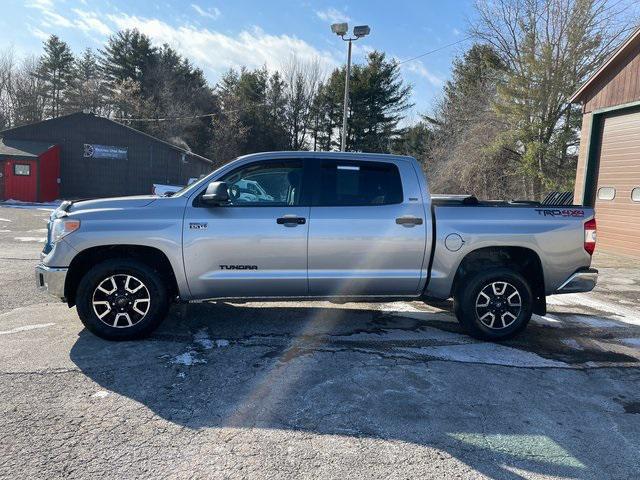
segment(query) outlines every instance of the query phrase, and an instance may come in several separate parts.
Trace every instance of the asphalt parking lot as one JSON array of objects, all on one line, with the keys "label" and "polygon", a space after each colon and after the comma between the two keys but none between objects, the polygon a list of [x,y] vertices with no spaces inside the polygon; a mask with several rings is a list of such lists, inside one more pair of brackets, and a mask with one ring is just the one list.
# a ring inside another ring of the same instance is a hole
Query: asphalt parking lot
[{"label": "asphalt parking lot", "polygon": [[601,270],[601,283],[593,293],[552,297],[548,316],[534,318],[524,335],[500,345],[478,342],[462,334],[450,311],[418,303],[360,304],[303,303],[251,304],[218,303],[176,306],[157,334],[145,341],[112,343],[101,340],[84,331],[74,311],[35,291],[32,271],[43,243],[46,207],[19,208],[0,205],[0,478],[9,478],[371,478],[637,478],[640,467],[640,265],[627,260],[598,254],[596,264]]}]

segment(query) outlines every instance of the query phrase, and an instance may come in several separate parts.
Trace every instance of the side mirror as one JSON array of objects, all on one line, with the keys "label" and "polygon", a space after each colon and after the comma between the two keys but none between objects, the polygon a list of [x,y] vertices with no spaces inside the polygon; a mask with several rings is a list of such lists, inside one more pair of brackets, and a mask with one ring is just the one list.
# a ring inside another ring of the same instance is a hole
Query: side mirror
[{"label": "side mirror", "polygon": [[218,182],[210,182],[202,198],[202,201],[208,204],[217,205],[225,204],[229,202],[228,185],[226,182]]}]

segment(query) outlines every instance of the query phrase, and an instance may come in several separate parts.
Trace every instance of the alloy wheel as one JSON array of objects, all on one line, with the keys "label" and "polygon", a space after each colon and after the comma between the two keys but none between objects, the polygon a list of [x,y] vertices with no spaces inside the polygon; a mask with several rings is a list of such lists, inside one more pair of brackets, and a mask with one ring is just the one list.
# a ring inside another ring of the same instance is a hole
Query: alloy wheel
[{"label": "alloy wheel", "polygon": [[129,328],[140,322],[148,314],[151,304],[150,293],[145,284],[135,276],[127,274],[114,274],[101,281],[93,292],[92,301],[93,311],[102,322],[111,327],[118,328]]},{"label": "alloy wheel", "polygon": [[522,299],[520,293],[517,288],[508,282],[500,281],[490,283],[483,287],[476,298],[475,307],[477,318],[483,325],[491,329],[498,330],[506,328],[513,324],[520,314],[522,307]]}]

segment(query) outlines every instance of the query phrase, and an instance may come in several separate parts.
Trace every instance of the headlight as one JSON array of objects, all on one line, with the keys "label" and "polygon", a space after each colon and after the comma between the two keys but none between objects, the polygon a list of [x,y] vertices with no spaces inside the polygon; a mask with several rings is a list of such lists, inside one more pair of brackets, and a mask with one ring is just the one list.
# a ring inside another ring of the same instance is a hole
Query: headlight
[{"label": "headlight", "polygon": [[72,219],[60,218],[56,218],[53,222],[51,233],[51,239],[52,243],[56,243],[64,237],[80,228],[80,220]]}]

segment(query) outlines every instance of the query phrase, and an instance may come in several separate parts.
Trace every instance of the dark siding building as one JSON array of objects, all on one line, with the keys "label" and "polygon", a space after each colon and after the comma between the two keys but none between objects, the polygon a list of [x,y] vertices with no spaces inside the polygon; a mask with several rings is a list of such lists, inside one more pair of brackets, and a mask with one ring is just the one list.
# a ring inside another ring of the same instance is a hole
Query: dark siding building
[{"label": "dark siding building", "polygon": [[[3,143],[7,145],[18,142],[29,142],[59,146],[59,198],[70,199],[152,193],[153,184],[186,185],[190,180],[210,172],[214,167],[210,160],[114,121],[86,113],[76,113],[0,132]],[[0,148],[0,164],[12,161],[11,151],[3,152]],[[38,201],[43,196],[38,192]]]}]

